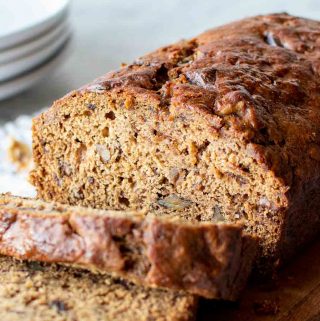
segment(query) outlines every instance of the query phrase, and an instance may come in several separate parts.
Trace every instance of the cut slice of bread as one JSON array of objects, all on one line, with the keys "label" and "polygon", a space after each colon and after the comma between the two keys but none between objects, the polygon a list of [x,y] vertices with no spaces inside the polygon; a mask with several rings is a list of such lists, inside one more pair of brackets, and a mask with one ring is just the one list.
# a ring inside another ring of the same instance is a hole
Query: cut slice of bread
[{"label": "cut slice of bread", "polygon": [[167,218],[157,218],[147,213],[131,211],[107,211],[76,207],[11,196],[7,194],[0,197],[0,253],[21,259],[72,264],[93,270],[112,273],[142,285],[153,287],[164,287],[188,292],[209,298],[235,300],[244,286],[251,269],[256,247],[256,240],[242,232],[242,226],[234,224],[192,223],[186,221]]},{"label": "cut slice of bread", "polygon": [[194,320],[197,306],[197,300],[195,296],[179,292],[168,291],[157,289],[146,289],[121,280],[104,275],[97,275],[86,271],[58,265],[35,262],[20,262],[11,258],[0,256],[0,314],[1,320],[10,321],[107,321],[148,321],[152,320],[163,321],[189,321]]}]

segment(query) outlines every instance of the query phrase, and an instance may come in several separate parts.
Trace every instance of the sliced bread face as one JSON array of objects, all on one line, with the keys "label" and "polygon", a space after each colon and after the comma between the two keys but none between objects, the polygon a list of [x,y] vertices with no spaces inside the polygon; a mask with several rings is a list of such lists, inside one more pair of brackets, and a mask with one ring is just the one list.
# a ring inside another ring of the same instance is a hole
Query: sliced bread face
[{"label": "sliced bread face", "polygon": [[192,223],[187,221],[170,218],[159,218],[147,213],[132,211],[106,211],[48,203],[37,200],[19,198],[7,194],[0,196],[0,253],[21,259],[70,264],[101,272],[108,272],[146,286],[184,290],[193,294],[209,298],[235,300],[243,288],[250,273],[256,250],[256,240],[242,232],[242,226],[234,224]]},{"label": "sliced bread face", "polygon": [[73,320],[84,321],[135,321],[139,320],[146,321],[154,320],[161,321],[195,321],[197,306],[197,298],[191,294],[155,289],[148,289],[140,287],[128,282],[105,275],[97,275],[86,271],[64,266],[34,262],[22,262],[8,257],[0,256],[0,316],[3,321],[69,321]]}]

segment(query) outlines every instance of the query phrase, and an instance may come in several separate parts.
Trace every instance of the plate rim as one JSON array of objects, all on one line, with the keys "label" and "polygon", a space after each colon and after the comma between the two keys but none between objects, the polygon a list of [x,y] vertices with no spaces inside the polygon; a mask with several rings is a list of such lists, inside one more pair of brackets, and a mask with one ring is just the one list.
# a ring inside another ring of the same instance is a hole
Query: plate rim
[{"label": "plate rim", "polygon": [[[26,90],[31,87],[45,77],[45,76],[50,70],[54,70],[57,64],[63,61],[71,47],[71,39],[69,38],[56,52],[43,63],[26,73],[10,80],[5,82],[0,83],[0,101],[6,100]],[[15,86],[15,90],[10,90],[10,86]]]},{"label": "plate rim", "polygon": [[58,25],[48,31],[46,34],[40,35],[33,40],[28,42],[25,42],[17,46],[12,47],[4,50],[0,50],[0,65],[8,64],[21,59],[30,55],[37,50],[40,50],[50,43],[50,41],[54,41],[58,37],[62,35],[62,33],[69,29],[70,29],[70,22],[66,19],[61,21]]},{"label": "plate rim", "polygon": [[0,36],[0,50],[4,49],[8,49],[16,46],[24,42],[30,41],[31,39],[36,37],[47,32],[48,30],[56,25],[67,17],[70,8],[71,0],[63,0],[64,3],[54,12],[50,15],[45,18],[39,20],[26,28],[15,31],[3,36]]},{"label": "plate rim", "polygon": [[0,84],[4,82],[10,81],[10,79],[13,79],[35,68],[40,65],[44,62],[65,43],[71,34],[71,29],[68,25],[66,30],[67,31],[57,36],[49,45],[44,47],[37,51],[35,51],[26,56],[24,56],[19,59],[6,64],[0,65]]}]

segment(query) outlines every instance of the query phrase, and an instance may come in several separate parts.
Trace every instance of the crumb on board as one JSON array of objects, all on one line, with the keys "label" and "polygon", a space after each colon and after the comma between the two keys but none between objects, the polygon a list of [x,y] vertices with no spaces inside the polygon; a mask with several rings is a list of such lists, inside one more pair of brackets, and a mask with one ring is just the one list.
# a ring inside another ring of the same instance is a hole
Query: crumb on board
[{"label": "crumb on board", "polygon": [[8,155],[11,162],[16,166],[18,171],[28,168],[32,160],[32,154],[30,149],[29,146],[24,143],[13,138],[11,138],[11,140],[10,144],[8,148]]},{"label": "crumb on board", "polygon": [[276,315],[279,311],[279,301],[276,299],[265,299],[263,300],[254,302],[253,305],[254,312],[258,315]]}]

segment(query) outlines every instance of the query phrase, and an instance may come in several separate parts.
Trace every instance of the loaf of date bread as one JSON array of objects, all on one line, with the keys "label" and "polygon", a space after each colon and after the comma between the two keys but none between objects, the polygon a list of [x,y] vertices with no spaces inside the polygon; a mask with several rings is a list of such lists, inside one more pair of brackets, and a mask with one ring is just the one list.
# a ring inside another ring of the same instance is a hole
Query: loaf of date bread
[{"label": "loaf of date bread", "polygon": [[10,321],[69,321],[73,320],[86,321],[105,321],[109,320],[118,321],[148,321],[152,320],[163,321],[195,321],[198,300],[195,296],[180,292],[168,291],[157,289],[146,289],[120,279],[113,278],[107,275],[98,275],[82,270],[54,264],[46,264],[39,262],[26,262],[18,261],[8,257],[0,256],[0,314],[1,320]]},{"label": "loaf of date bread", "polygon": [[30,176],[40,198],[104,209],[144,209],[160,215],[172,215],[195,221],[214,221],[239,222],[245,224],[247,231],[260,237],[259,269],[273,268],[289,257],[320,232],[319,206],[320,202],[320,22],[281,14],[274,14],[245,19],[206,32],[195,38],[162,48],[141,58],[117,71],[108,74],[56,101],[50,109],[33,121],[33,150],[36,168]]},{"label": "loaf of date bread", "polygon": [[199,223],[193,224],[187,221],[167,218],[155,218],[151,214],[134,211],[107,211],[63,205],[7,195],[0,195],[0,254],[27,260],[72,264],[97,271],[110,273],[141,285],[187,291],[193,294],[209,298],[232,300],[236,300],[240,292],[244,287],[251,270],[256,248],[256,240],[242,232],[242,227],[236,224],[214,223]]}]

